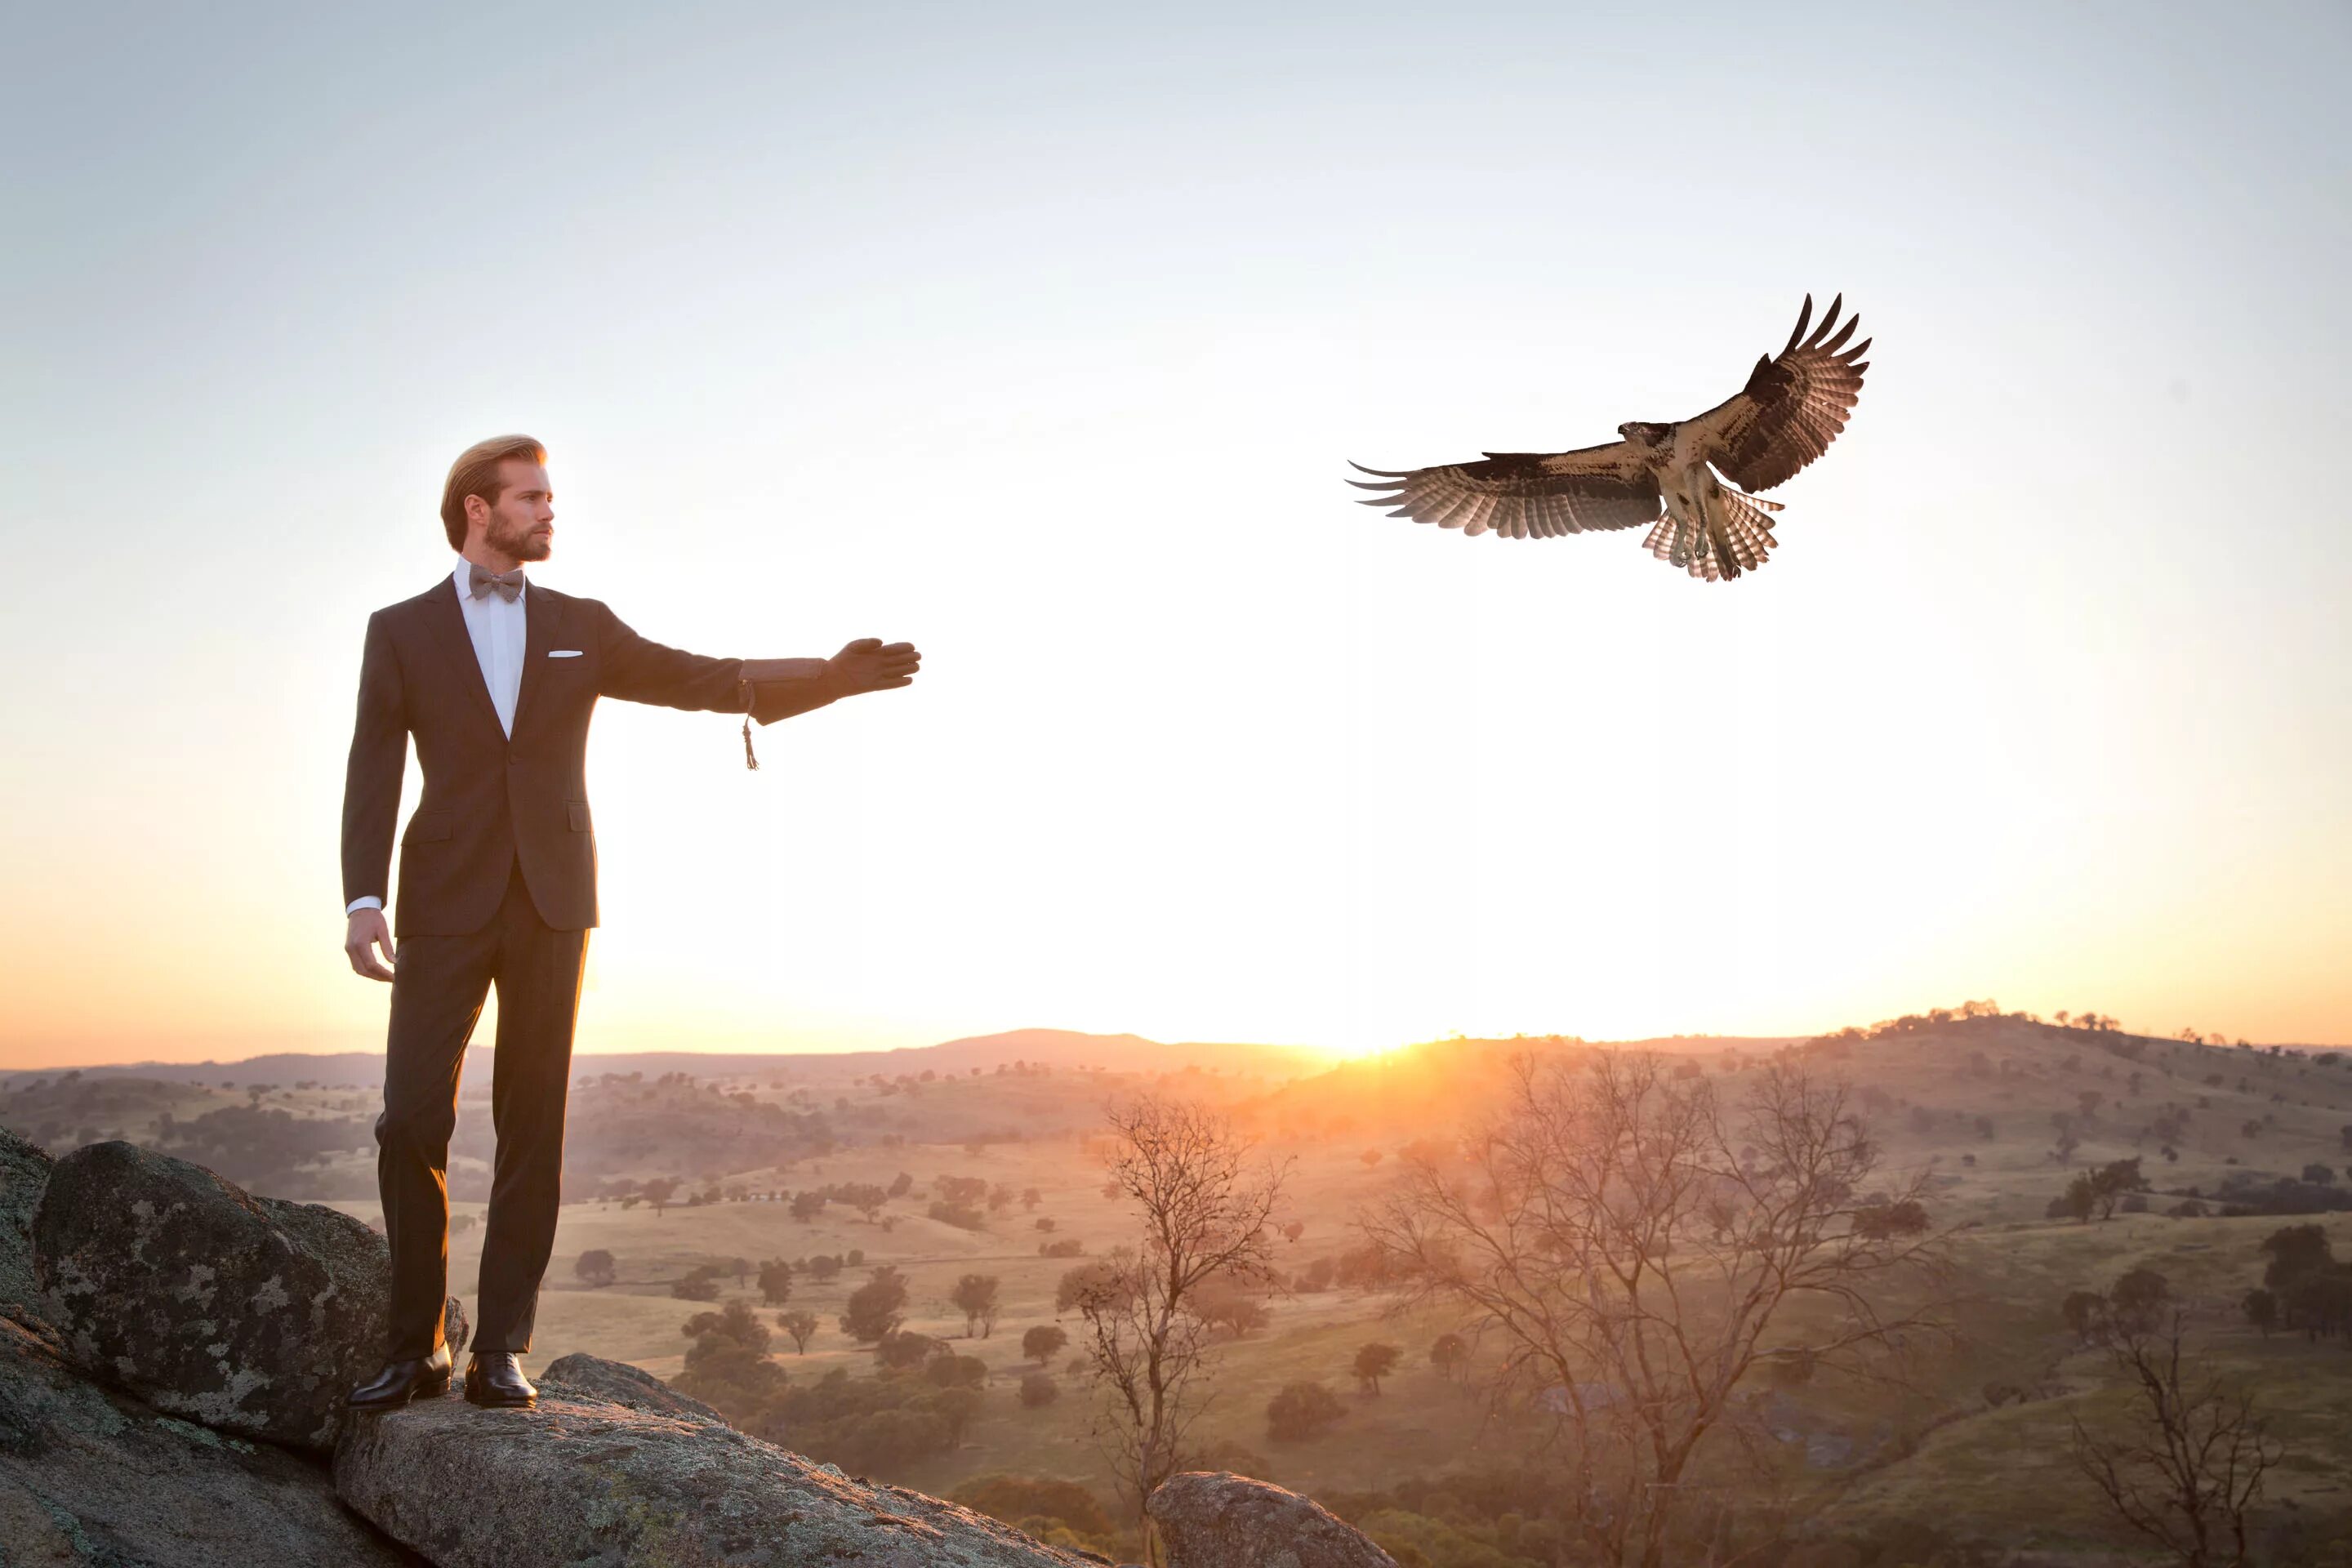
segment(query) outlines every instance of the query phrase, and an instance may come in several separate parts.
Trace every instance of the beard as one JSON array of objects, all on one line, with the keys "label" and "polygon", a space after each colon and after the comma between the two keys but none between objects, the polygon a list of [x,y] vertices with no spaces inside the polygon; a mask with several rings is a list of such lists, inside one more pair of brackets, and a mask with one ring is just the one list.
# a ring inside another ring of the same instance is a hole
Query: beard
[{"label": "beard", "polygon": [[491,550],[521,562],[543,561],[551,553],[551,544],[548,538],[534,531],[538,525],[530,523],[507,527],[494,515],[485,534],[485,544]]}]

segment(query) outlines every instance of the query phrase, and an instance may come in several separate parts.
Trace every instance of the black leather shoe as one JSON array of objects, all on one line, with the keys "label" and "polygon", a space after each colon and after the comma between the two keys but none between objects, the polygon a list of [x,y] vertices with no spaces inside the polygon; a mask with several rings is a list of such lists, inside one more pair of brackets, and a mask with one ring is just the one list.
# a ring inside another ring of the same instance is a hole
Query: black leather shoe
[{"label": "black leather shoe", "polygon": [[464,1382],[464,1399],[483,1408],[531,1408],[536,1403],[536,1389],[522,1373],[516,1352],[494,1352],[476,1353],[470,1362]]},{"label": "black leather shoe", "polygon": [[426,1358],[391,1360],[374,1378],[352,1389],[346,1397],[348,1408],[361,1411],[387,1410],[405,1405],[414,1398],[438,1398],[447,1393],[455,1361],[446,1343]]}]

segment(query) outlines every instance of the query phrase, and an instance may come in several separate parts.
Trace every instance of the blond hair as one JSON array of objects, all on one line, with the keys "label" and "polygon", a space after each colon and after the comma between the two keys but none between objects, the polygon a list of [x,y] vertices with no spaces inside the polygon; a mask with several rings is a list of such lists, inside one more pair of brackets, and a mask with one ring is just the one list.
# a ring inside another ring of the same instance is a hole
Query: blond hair
[{"label": "blond hair", "polygon": [[474,444],[458,456],[447,474],[440,511],[452,550],[463,550],[467,533],[467,518],[463,501],[467,495],[480,495],[490,507],[496,505],[503,489],[501,466],[506,459],[520,458],[544,465],[547,456],[541,444],[531,437],[518,434],[495,437]]}]

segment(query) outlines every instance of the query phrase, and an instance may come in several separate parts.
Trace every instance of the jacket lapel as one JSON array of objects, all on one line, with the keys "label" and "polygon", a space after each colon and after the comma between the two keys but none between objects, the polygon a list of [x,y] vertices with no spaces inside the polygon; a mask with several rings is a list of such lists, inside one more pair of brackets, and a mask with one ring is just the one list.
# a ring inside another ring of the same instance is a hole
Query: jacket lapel
[{"label": "jacket lapel", "polygon": [[[425,595],[427,618],[434,633],[429,640],[439,649],[447,667],[446,677],[456,686],[468,692],[481,715],[503,742],[503,732],[457,598],[454,578],[446,577]],[[535,616],[538,595],[534,595],[530,616],[527,616],[527,631]],[[527,663],[523,688],[528,691],[529,671]]]},{"label": "jacket lapel", "polygon": [[562,617],[557,598],[548,591],[525,580],[525,616],[526,643],[514,717],[514,732],[520,736],[551,648],[561,643]]}]

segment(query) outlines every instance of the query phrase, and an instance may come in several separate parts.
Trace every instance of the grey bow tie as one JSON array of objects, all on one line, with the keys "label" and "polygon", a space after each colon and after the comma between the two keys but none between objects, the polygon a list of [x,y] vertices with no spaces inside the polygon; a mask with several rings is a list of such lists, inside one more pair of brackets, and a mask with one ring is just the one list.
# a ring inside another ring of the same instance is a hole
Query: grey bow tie
[{"label": "grey bow tie", "polygon": [[491,574],[478,563],[469,563],[469,585],[471,596],[476,599],[482,599],[494,588],[506,602],[512,603],[520,596],[524,584],[523,569],[520,566],[505,574]]}]

